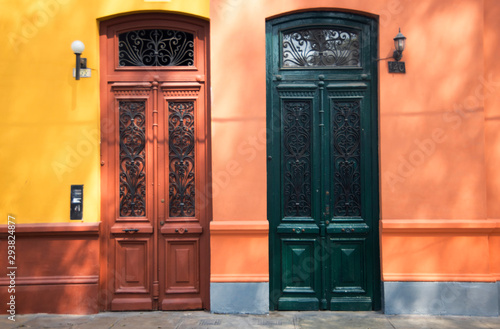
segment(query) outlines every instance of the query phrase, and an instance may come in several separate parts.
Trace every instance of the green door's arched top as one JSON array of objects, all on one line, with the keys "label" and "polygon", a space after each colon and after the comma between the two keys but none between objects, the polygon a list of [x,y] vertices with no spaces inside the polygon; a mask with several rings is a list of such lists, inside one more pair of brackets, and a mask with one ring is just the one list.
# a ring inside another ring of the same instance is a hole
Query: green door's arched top
[{"label": "green door's arched top", "polygon": [[347,29],[343,27],[326,27],[322,28],[312,27],[308,27],[298,30],[283,32],[282,37],[282,47],[281,54],[283,67],[315,67],[324,66],[328,67],[349,66],[360,66],[360,35],[359,31]]},{"label": "green door's arched top", "polygon": [[376,21],[371,17],[341,12],[312,11],[304,13],[296,13],[285,16],[281,16],[267,21],[266,28],[267,38],[274,37],[278,42],[267,44],[268,61],[272,60],[274,71],[289,71],[313,69],[318,70],[330,70],[334,69],[347,70],[355,70],[357,75],[360,70],[369,75],[376,53],[378,32],[376,26]]}]

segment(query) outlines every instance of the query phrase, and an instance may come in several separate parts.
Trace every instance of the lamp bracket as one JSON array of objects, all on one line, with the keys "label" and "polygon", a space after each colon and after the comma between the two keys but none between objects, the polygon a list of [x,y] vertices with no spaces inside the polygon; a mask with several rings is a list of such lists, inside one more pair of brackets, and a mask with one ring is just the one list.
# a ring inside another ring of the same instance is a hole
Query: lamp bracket
[{"label": "lamp bracket", "polygon": [[394,60],[399,61],[402,59],[402,51],[395,50],[393,53],[393,56]]}]

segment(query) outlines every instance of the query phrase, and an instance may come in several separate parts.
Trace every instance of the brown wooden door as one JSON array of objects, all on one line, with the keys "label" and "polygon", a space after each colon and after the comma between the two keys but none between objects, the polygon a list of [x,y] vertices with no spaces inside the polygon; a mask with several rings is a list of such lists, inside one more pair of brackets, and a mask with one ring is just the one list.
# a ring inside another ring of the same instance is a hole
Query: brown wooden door
[{"label": "brown wooden door", "polygon": [[209,223],[211,211],[207,178],[209,171],[209,139],[206,82],[206,61],[207,25],[204,21],[180,16],[156,14],[141,14],[114,19],[101,23],[101,117],[102,213],[103,229],[101,267],[102,310],[176,310],[208,308],[209,270]]}]

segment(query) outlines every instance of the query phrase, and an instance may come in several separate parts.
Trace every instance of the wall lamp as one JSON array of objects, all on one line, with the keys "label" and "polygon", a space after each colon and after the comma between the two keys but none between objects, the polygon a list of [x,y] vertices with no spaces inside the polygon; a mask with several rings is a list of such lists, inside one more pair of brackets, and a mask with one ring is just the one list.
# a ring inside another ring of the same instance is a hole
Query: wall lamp
[{"label": "wall lamp", "polygon": [[71,48],[74,53],[76,56],[75,78],[76,80],[80,80],[80,69],[86,69],[86,58],[81,58],[81,55],[85,48],[85,46],[82,41],[76,40],[71,44]]},{"label": "wall lamp", "polygon": [[400,28],[399,31],[395,38],[393,39],[394,41],[395,49],[392,58],[396,61],[389,61],[388,63],[389,73],[406,73],[405,62],[401,61],[402,57],[402,54],[405,48],[406,38],[401,32]]},{"label": "wall lamp", "polygon": [[397,61],[400,61],[402,57],[402,52],[403,52],[405,48],[406,38],[401,32],[399,28],[399,32],[393,40],[394,40],[395,50],[393,54],[393,58]]}]

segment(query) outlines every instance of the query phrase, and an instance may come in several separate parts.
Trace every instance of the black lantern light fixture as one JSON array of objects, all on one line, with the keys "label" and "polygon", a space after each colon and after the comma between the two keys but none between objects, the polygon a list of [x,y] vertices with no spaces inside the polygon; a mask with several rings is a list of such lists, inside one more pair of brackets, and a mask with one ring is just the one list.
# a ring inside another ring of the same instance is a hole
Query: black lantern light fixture
[{"label": "black lantern light fixture", "polygon": [[388,63],[389,73],[406,73],[405,62],[401,61],[403,52],[405,48],[406,41],[406,37],[401,33],[401,29],[399,29],[399,32],[394,39],[394,43],[395,49],[392,58],[396,61],[389,61]]},{"label": "black lantern light fixture", "polygon": [[402,34],[400,29],[399,28],[399,32],[394,39],[395,50],[393,54],[393,58],[397,61],[400,61],[402,58],[402,53],[404,50],[405,49],[406,37]]},{"label": "black lantern light fixture", "polygon": [[86,68],[86,58],[81,58],[81,55],[85,48],[85,46],[82,41],[76,40],[71,44],[71,48],[74,53],[76,56],[75,80],[80,80],[80,69],[82,68]]}]

